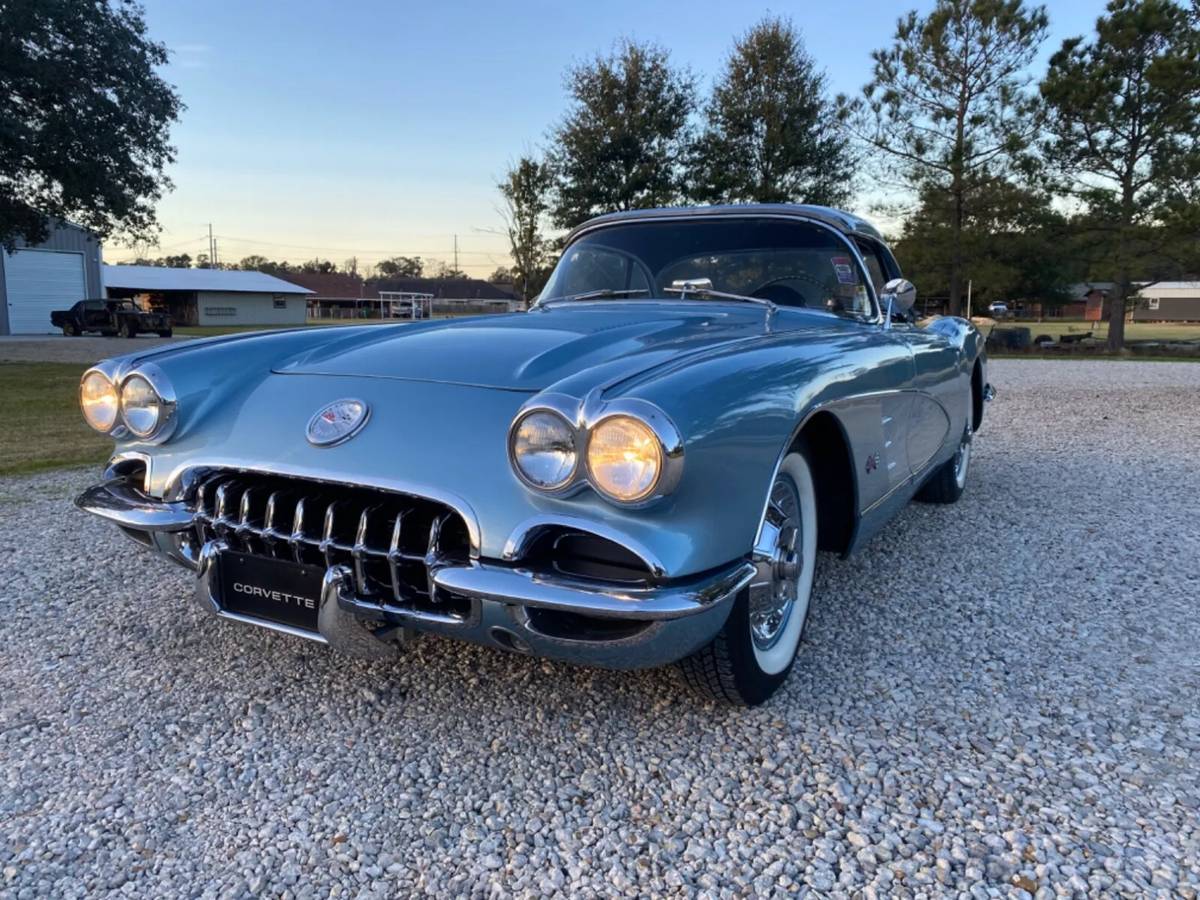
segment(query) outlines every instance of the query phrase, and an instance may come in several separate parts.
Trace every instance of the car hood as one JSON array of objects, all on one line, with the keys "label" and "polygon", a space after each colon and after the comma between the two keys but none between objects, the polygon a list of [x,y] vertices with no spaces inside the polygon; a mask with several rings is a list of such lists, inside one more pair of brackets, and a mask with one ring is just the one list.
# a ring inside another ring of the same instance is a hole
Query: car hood
[{"label": "car hood", "polygon": [[468,385],[531,392],[541,390],[584,370],[611,364],[627,376],[687,353],[765,335],[765,309],[756,306],[695,302],[592,303],[580,301],[577,307],[566,305],[527,313],[358,329],[309,349],[275,368],[276,373],[386,378]]}]

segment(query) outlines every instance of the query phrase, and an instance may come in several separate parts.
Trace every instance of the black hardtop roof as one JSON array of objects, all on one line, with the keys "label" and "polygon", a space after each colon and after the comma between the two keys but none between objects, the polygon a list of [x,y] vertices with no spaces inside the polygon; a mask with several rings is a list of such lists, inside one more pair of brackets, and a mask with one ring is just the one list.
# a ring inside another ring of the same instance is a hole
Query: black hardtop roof
[{"label": "black hardtop roof", "polygon": [[848,212],[825,206],[802,204],[769,203],[765,204],[736,204],[690,207],[673,207],[646,209],[609,213],[589,219],[572,230],[566,239],[568,244],[581,233],[596,227],[623,222],[672,218],[705,218],[727,216],[782,216],[819,221],[847,234],[859,234],[882,241],[882,236],[874,226],[865,220]]}]

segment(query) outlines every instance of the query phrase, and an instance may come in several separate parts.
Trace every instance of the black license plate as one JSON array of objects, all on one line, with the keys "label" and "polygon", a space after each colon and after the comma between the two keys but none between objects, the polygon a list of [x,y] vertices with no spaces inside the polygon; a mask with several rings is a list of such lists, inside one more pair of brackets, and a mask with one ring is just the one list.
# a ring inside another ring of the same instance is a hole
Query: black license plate
[{"label": "black license plate", "polygon": [[220,604],[226,610],[255,618],[316,632],[321,589],[325,570],[321,567],[301,565],[288,561],[260,557],[227,550],[219,556],[218,567],[220,578]]}]

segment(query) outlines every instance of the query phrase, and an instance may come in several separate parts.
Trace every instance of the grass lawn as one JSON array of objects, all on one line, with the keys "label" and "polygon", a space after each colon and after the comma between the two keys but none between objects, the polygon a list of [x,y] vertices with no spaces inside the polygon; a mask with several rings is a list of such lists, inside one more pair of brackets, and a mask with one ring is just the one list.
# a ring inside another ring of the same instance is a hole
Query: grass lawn
[{"label": "grass lawn", "polygon": [[[1033,320],[1003,320],[997,325],[1006,326],[1012,325],[1029,328],[1034,338],[1044,334],[1058,338],[1064,334],[1084,334],[1091,332],[1099,339],[1107,339],[1108,323],[1093,323],[1076,320],[1058,320],[1048,319],[1040,322]],[[1125,326],[1125,340],[1155,340],[1166,341],[1189,340],[1200,340],[1200,324],[1186,324],[1127,322]]]},{"label": "grass lawn", "polygon": [[0,434],[0,476],[8,476],[70,466],[103,463],[112,452],[112,440],[96,433],[85,423],[79,410],[77,395],[80,376],[86,367],[72,363],[42,363],[15,362],[0,364],[0,396],[5,397],[9,418],[8,426]]}]

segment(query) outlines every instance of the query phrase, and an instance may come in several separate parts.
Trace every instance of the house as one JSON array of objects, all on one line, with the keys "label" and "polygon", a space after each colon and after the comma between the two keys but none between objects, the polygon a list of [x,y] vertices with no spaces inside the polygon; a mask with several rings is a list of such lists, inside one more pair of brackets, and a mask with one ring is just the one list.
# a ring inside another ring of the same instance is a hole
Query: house
[{"label": "house", "polygon": [[325,318],[354,317],[366,298],[366,285],[363,279],[357,275],[336,272],[320,273],[288,272],[288,278],[294,283],[309,290],[308,304],[309,316],[313,318]]},{"label": "house", "polygon": [[163,267],[135,265],[104,265],[102,274],[108,298],[139,297],[153,306],[165,306],[178,325],[304,325],[307,317],[307,299],[311,292],[308,288],[256,271]]},{"label": "house", "polygon": [[50,324],[50,311],[71,307],[78,300],[103,296],[102,269],[102,248],[96,236],[86,229],[67,223],[52,224],[50,235],[42,244],[29,245],[19,240],[14,254],[0,251],[0,334],[35,334],[58,333]]},{"label": "house", "polygon": [[1200,281],[1162,281],[1147,284],[1139,289],[1137,300],[1131,311],[1131,320],[1141,322],[1193,322],[1200,323]]},{"label": "house", "polygon": [[518,307],[518,302],[513,293],[487,281],[469,278],[426,278],[397,277],[373,280],[367,284],[367,294],[376,298],[381,292],[386,293],[423,296],[430,298],[432,309],[437,312],[462,313],[505,312]]}]

